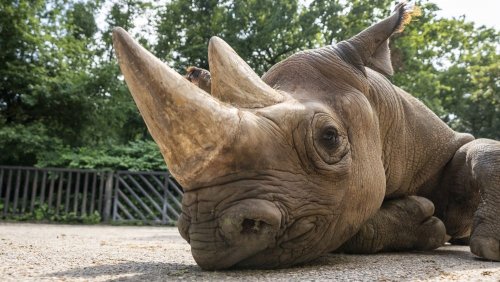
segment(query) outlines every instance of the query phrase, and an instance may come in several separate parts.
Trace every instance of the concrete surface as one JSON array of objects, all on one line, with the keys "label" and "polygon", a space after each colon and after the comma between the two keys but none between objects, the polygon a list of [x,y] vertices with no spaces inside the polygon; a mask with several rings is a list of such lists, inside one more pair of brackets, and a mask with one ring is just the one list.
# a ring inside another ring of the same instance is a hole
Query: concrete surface
[{"label": "concrete surface", "polygon": [[230,280],[247,280],[322,281],[326,280],[345,281],[440,281],[444,280],[461,281],[500,281],[500,263],[485,261],[476,258],[469,252],[468,247],[456,246],[447,246],[431,252],[399,253],[390,253],[375,255],[353,255],[335,254],[327,255],[310,264],[289,269],[271,270],[251,270],[207,272],[200,269],[195,263],[191,255],[189,246],[179,235],[176,228],[167,227],[82,226],[31,224],[0,223],[0,281],[44,281],[48,280],[65,281],[138,281],[207,280],[211,281]]}]

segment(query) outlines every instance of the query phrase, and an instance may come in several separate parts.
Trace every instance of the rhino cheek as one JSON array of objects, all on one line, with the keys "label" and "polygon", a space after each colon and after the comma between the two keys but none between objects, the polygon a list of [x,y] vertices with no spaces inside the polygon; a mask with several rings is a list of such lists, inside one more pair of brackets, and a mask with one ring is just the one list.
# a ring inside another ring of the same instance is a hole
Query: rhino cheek
[{"label": "rhino cheek", "polygon": [[331,229],[330,227],[335,220],[330,215],[317,215],[315,216],[309,216],[300,218],[294,222],[292,226],[287,229],[286,232],[281,241],[280,246],[285,249],[292,249],[296,251],[303,249],[312,249],[321,242],[321,240],[327,232]]}]

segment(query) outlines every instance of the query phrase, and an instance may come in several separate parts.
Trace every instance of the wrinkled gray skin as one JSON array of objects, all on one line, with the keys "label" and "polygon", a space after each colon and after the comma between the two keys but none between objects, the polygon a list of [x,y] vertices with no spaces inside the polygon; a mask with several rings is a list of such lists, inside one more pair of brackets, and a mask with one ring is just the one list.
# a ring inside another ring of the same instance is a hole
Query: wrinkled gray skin
[{"label": "wrinkled gray skin", "polygon": [[454,132],[418,100],[393,84],[384,76],[392,74],[387,38],[404,28],[412,9],[403,3],[397,6],[393,15],[350,39],[335,45],[298,53],[272,67],[260,80],[226,43],[214,36],[209,47],[210,72],[191,67],[186,80],[135,43],[121,28],[114,29],[114,44],[125,79],[153,137],[158,144],[172,173],[184,187],[183,212],[178,224],[181,235],[190,243],[195,260],[203,269],[223,269],[233,267],[267,268],[284,267],[309,261],[327,252],[339,251],[357,253],[406,250],[431,250],[451,239],[470,238],[471,251],[482,258],[500,261],[500,143],[492,140],[475,140],[471,135]]}]

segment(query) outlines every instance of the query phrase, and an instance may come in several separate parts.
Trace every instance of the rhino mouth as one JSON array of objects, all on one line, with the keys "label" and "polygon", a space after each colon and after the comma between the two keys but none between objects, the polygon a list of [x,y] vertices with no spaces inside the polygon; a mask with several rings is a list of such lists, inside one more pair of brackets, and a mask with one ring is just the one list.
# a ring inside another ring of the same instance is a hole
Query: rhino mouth
[{"label": "rhino mouth", "polygon": [[[178,222],[178,227],[182,236],[191,246],[192,255],[199,266],[205,270],[238,269],[264,269],[289,267],[298,263],[303,263],[316,258],[318,253],[324,252],[324,239],[321,234],[326,234],[325,230],[331,227],[331,222],[336,222],[332,214],[311,213],[307,204],[297,210],[303,213],[303,217],[290,218],[290,207],[284,207],[281,201],[272,201],[261,199],[244,199],[226,204],[224,209],[219,212],[213,210],[218,208],[216,204],[209,208],[203,207],[203,200],[200,201],[199,195],[195,196],[190,192],[187,197],[188,201],[191,196],[196,197],[197,202],[184,207],[182,215]],[[302,212],[308,208],[310,212]]]},{"label": "rhino mouth", "polygon": [[196,203],[195,208],[188,209],[193,216],[183,213],[178,224],[181,235],[190,243],[193,256],[195,260],[203,269],[210,270],[225,269],[235,266],[240,262],[265,250],[274,248],[281,230],[282,214],[275,204],[267,200],[253,199],[249,199],[232,203],[216,214],[213,209],[206,211],[199,211],[200,203]]}]

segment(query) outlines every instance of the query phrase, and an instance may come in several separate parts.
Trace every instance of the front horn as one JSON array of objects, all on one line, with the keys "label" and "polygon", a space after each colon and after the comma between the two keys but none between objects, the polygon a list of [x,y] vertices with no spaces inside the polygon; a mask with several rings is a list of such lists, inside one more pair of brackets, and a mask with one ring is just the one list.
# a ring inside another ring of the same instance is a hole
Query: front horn
[{"label": "front horn", "polygon": [[113,43],[120,67],[126,82],[153,138],[159,147],[171,173],[179,182],[185,190],[191,189],[201,173],[207,169],[223,148],[229,144],[233,139],[239,126],[238,109],[223,103],[197,87],[162,62],[132,39],[124,29],[118,27],[113,30]]}]

